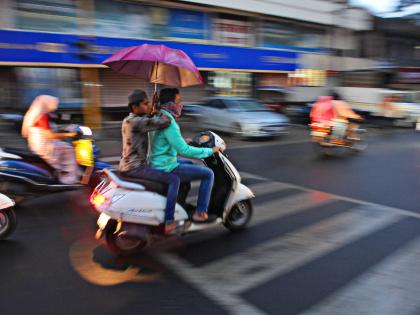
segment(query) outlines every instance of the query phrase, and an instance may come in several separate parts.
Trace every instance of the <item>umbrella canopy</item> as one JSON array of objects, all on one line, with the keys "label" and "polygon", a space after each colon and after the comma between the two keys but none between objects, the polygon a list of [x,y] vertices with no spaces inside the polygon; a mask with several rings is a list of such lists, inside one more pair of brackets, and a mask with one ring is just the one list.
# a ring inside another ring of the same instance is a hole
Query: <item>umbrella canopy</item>
[{"label": "umbrella canopy", "polygon": [[123,49],[117,52],[102,63],[106,65],[118,73],[130,75],[146,80],[152,83],[181,87],[185,87],[204,83],[203,82],[201,75],[193,62],[187,54],[181,50],[169,48],[163,45],[155,45],[146,44],[139,46],[134,46]]}]

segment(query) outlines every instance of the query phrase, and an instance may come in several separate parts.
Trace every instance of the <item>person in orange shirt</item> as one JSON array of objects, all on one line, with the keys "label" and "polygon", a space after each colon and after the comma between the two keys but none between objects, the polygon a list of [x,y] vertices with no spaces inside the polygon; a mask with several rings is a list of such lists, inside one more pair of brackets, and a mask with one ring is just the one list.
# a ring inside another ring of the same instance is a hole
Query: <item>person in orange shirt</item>
[{"label": "person in orange shirt", "polygon": [[349,137],[353,136],[351,131],[359,126],[349,122],[349,119],[360,120],[364,119],[360,115],[354,112],[352,108],[348,104],[348,103],[344,101],[338,93],[331,93],[333,99],[332,102],[334,110],[333,127],[333,135],[340,139],[344,139],[345,137]]}]

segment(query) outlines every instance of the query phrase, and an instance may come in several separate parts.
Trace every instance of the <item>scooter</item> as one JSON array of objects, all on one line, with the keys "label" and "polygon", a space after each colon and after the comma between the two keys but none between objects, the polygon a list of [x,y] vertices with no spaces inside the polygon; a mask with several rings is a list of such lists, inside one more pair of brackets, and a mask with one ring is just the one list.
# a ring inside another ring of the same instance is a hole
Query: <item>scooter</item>
[{"label": "scooter", "polygon": [[30,197],[51,193],[79,189],[85,185],[92,187],[90,193],[100,180],[101,172],[104,168],[109,168],[110,164],[98,160],[99,151],[93,140],[91,129],[87,127],[74,125],[71,130],[69,127],[66,131],[74,131],[77,135],[71,140],[75,150],[76,159],[83,174],[80,183],[70,185],[62,184],[59,180],[55,170],[45,161],[42,158],[26,149],[0,148],[0,191],[9,195],[16,200],[23,200]]},{"label": "scooter", "polygon": [[333,128],[319,123],[310,124],[312,144],[313,142],[315,149],[319,154],[326,155],[332,155],[338,150],[343,150],[354,152],[359,152],[363,151],[367,148],[368,144],[366,139],[367,131],[358,127],[348,126],[344,122],[342,127],[344,130],[344,137],[339,137],[334,134]]},{"label": "scooter", "polygon": [[[108,247],[111,251],[121,255],[130,255],[138,252],[154,241],[164,237],[163,227],[164,217],[164,210],[166,203],[166,188],[162,184],[141,179],[124,178],[118,172],[106,169],[104,178],[96,188],[91,196],[91,202],[100,214],[97,223],[99,227],[95,237],[99,239],[104,235]],[[238,231],[244,229],[252,217],[253,209],[251,200],[254,196],[253,192],[247,187],[241,183],[241,176],[224,153],[219,153],[202,160],[206,166],[213,170],[215,177],[208,213],[210,217],[216,218],[213,222],[199,223],[193,222],[191,218],[195,208],[187,207],[184,202],[178,202],[175,209],[175,221],[177,225],[174,234],[179,235],[202,230],[222,224],[231,231]],[[208,131],[196,135],[193,139],[192,145],[199,147],[206,147],[211,148],[215,146],[222,148],[222,152],[226,147],[225,142],[215,133]]]},{"label": "scooter", "polygon": [[13,209],[15,204],[13,200],[2,194],[0,194],[0,240],[4,240],[12,234],[16,228],[17,222],[16,215]]}]

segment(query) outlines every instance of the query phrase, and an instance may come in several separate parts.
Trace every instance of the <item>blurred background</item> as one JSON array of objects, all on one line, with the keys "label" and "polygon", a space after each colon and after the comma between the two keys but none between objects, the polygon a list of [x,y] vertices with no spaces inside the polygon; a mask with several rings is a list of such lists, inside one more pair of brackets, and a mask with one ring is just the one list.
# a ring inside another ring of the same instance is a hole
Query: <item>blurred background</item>
[{"label": "blurred background", "polygon": [[[248,136],[275,135],[287,134],[287,123],[307,124],[311,104],[320,96],[332,90],[340,93],[355,110],[376,121],[385,120],[392,125],[412,127],[420,113],[420,14],[418,0],[391,1],[299,0],[256,1],[246,0],[221,3],[217,1],[172,1],[68,0],[41,1],[27,0],[0,0],[0,112],[4,121],[18,121],[36,95],[50,94],[60,98],[60,112],[63,120],[82,122],[96,129],[119,122],[126,114],[127,96],[133,88],[145,89],[151,94],[154,86],[136,78],[115,73],[101,65],[102,61],[120,48],[147,43],[162,43],[170,47],[182,49],[190,56],[202,73],[205,85],[182,89],[186,121],[201,128],[208,127],[229,131],[246,131]],[[218,117],[223,117],[225,111],[230,111],[232,118],[215,126]],[[269,114],[253,114],[269,110]],[[248,111],[252,114],[239,114]]]}]

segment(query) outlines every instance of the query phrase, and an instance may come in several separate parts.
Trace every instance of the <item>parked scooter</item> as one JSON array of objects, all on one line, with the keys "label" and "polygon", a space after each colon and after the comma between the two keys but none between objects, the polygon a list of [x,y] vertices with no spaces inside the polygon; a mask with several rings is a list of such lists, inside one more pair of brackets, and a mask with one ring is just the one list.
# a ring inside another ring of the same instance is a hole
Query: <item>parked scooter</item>
[{"label": "parked scooter", "polygon": [[0,240],[4,240],[12,234],[16,228],[17,222],[16,215],[13,209],[15,204],[13,200],[2,194],[0,194]]},{"label": "parked scooter", "polygon": [[[96,188],[90,198],[97,211],[101,213],[97,222],[99,228],[95,237],[99,239],[104,235],[109,249],[117,254],[128,255],[136,253],[157,238],[163,237],[164,210],[166,202],[166,187],[160,183],[139,179],[125,178],[115,171],[105,169],[106,176]],[[232,231],[238,231],[244,229],[250,221],[253,210],[251,200],[254,196],[251,190],[241,183],[241,176],[225,154],[219,153],[203,160],[204,164],[213,170],[215,179],[208,211],[210,217],[216,217],[215,221],[207,223],[195,223],[190,219],[195,209],[188,209],[178,202],[175,211],[175,220],[177,227],[174,233],[178,235],[201,230],[223,223],[225,227]],[[194,137],[192,146],[205,147],[211,148],[215,146],[226,148],[225,142],[215,133],[209,131],[198,134]]]},{"label": "parked scooter", "polygon": [[340,137],[336,136],[332,128],[318,123],[312,123],[310,125],[312,142],[314,145],[317,152],[323,155],[333,155],[336,151],[341,149],[348,150],[355,152],[359,152],[363,151],[367,148],[368,144],[366,138],[367,130],[356,127],[354,127],[351,125],[347,127],[347,124],[343,123],[343,130],[344,136]]},{"label": "parked scooter", "polygon": [[74,146],[77,163],[78,163],[83,174],[80,183],[69,185],[60,183],[57,175],[55,169],[51,166],[39,156],[26,149],[0,148],[0,191],[9,195],[16,199],[24,199],[28,197],[51,193],[78,189],[86,185],[94,188],[99,181],[101,172],[104,168],[110,167],[110,164],[98,160],[99,151],[94,143],[91,129],[87,127],[74,125],[71,129],[67,129],[67,131],[73,131],[77,134],[72,143]]}]

